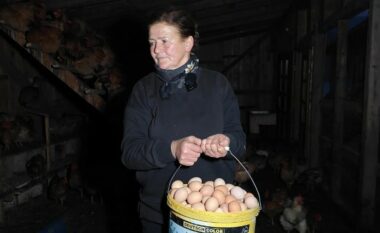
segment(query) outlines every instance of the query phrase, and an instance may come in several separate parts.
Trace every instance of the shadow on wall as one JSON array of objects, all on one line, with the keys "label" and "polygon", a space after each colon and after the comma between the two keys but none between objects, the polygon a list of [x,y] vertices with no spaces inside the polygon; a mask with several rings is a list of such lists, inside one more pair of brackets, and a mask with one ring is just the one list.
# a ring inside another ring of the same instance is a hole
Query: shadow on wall
[{"label": "shadow on wall", "polygon": [[100,191],[105,205],[108,224],[109,232],[139,232],[140,227],[137,212],[138,190],[138,185],[135,180],[135,176],[134,172],[125,168],[121,162],[121,156],[120,145],[122,138],[123,126],[122,122],[123,118],[124,107],[127,102],[130,91],[137,80],[152,71],[153,65],[149,52],[148,41],[144,23],[137,19],[125,18],[115,23],[107,32],[107,37],[108,43],[115,54],[117,64],[121,69],[124,76],[126,88],[123,92],[116,94],[107,104],[107,108],[105,114],[101,116],[91,116],[89,121],[87,149],[85,155],[82,159],[81,164],[88,181]]},{"label": "shadow on wall", "polygon": [[125,18],[121,19],[110,27],[106,32],[107,40],[115,54],[116,62],[120,65],[122,70],[125,75],[125,83],[128,90],[130,91],[136,81],[150,72],[154,68],[152,59],[149,52],[148,35],[145,20],[137,16],[133,18]]}]

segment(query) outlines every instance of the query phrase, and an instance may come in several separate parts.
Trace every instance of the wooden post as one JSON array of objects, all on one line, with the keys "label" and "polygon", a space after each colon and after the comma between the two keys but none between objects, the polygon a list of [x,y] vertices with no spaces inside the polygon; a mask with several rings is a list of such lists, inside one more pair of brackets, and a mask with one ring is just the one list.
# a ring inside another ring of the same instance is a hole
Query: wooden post
[{"label": "wooden post", "polygon": [[302,52],[297,52],[299,51],[294,50],[293,57],[293,73],[291,79],[291,97],[290,95],[291,100],[289,104],[290,121],[290,125],[292,125],[292,126],[289,133],[290,133],[289,137],[291,141],[296,141],[299,139],[300,123],[300,107],[301,89],[302,69],[303,61],[302,56]]},{"label": "wooden post", "polygon": [[308,120],[306,137],[305,142],[305,154],[307,157],[308,162],[308,166],[313,167],[319,166],[319,137],[321,132],[320,128],[321,124],[321,119],[320,102],[322,98],[323,80],[324,68],[325,64],[326,46],[326,34],[315,34],[313,37],[313,42],[314,52],[312,72],[311,95],[310,105],[307,117]]},{"label": "wooden post", "polygon": [[343,204],[340,197],[341,195],[340,190],[342,182],[342,164],[341,149],[343,142],[343,127],[344,99],[344,85],[347,72],[347,54],[348,32],[348,26],[346,20],[339,20],[338,23],[337,44],[336,71],[335,89],[334,102],[334,117],[333,140],[333,161],[332,188],[331,186],[332,196],[334,201],[339,204]]},{"label": "wooden post", "polygon": [[305,149],[304,151],[309,167],[316,167],[320,166],[319,162],[319,138],[321,131],[320,129],[321,125],[321,119],[320,102],[322,98],[323,80],[326,51],[326,34],[322,34],[318,33],[318,26],[321,19],[322,8],[319,0],[311,0],[311,30],[314,32],[312,36],[312,44],[314,55],[311,59],[313,60],[311,73],[311,94],[310,101],[308,104],[308,109],[306,130],[305,137]]},{"label": "wooden post", "polygon": [[368,32],[367,57],[364,89],[364,105],[363,109],[364,113],[363,118],[362,143],[362,164],[360,181],[361,185],[360,196],[360,215],[357,232],[375,232],[375,215],[376,197],[376,193],[377,173],[379,148],[380,94],[380,70],[380,43],[379,45],[380,37],[380,1],[376,0],[371,0],[370,2]]}]

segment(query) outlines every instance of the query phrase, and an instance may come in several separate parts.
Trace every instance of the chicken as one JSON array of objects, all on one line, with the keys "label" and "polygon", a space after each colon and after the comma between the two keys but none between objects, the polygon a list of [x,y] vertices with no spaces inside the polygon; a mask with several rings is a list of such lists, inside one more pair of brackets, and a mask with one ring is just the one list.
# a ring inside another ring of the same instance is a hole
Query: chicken
[{"label": "chicken", "polygon": [[306,233],[308,228],[306,218],[306,210],[303,205],[303,197],[301,196],[297,196],[291,201],[289,206],[285,208],[281,216],[280,217],[280,222],[284,230],[288,232],[295,230],[299,232],[300,233]]},{"label": "chicken", "polygon": [[67,178],[65,177],[59,177],[58,175],[54,175],[48,185],[47,194],[48,198],[59,202],[62,206],[66,198],[66,196],[68,189],[68,185]]},{"label": "chicken", "polygon": [[[263,207],[263,213],[270,218],[272,225],[274,225],[274,219],[283,212],[286,198],[287,194],[285,189],[277,188],[273,193],[269,193],[268,189],[264,197],[268,200],[265,200]],[[270,196],[272,197],[267,197]]]},{"label": "chicken", "polygon": [[6,6],[2,6],[0,9],[0,24],[4,24],[15,30],[24,32],[28,30],[31,23],[33,22],[34,18],[34,12],[36,9],[36,5],[35,5],[31,3],[14,3],[16,4],[11,4]]},{"label": "chicken", "polygon": [[85,197],[84,196],[84,190],[82,178],[80,172],[78,163],[74,162],[69,166],[68,171],[67,177],[69,186],[71,189],[76,190],[80,193],[81,198]]},{"label": "chicken", "polygon": [[[257,150],[252,154],[248,154],[247,158],[242,163],[249,173],[250,174],[254,173],[252,172],[257,172],[264,169],[266,166],[268,154],[268,152],[263,150]],[[235,180],[239,185],[249,181],[249,177],[246,171],[240,166],[242,165],[238,165],[235,172]]]},{"label": "chicken", "polygon": [[301,194],[306,198],[315,196],[314,195],[315,191],[319,188],[321,188],[321,186],[323,179],[323,173],[321,169],[319,168],[311,168],[304,171],[298,175],[292,187],[291,192],[294,194]]},{"label": "chicken", "polygon": [[285,158],[281,161],[280,166],[280,175],[281,179],[285,182],[289,190],[291,188],[293,184],[297,177],[297,171],[296,166],[294,162],[291,158]]},{"label": "chicken", "polygon": [[26,33],[26,40],[27,42],[25,46],[28,48],[32,48],[40,50],[45,53],[51,54],[55,54],[61,45],[62,39],[62,33],[61,29],[49,26],[38,26],[40,27],[35,27],[30,30]]}]

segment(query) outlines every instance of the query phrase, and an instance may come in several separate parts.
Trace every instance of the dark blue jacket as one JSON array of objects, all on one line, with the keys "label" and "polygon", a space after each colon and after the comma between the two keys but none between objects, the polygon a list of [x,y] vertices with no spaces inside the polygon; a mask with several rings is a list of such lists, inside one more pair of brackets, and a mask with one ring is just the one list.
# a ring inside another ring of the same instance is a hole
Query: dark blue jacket
[{"label": "dark blue jacket", "polygon": [[[211,135],[222,133],[230,138],[230,147],[233,153],[239,157],[243,156],[245,149],[246,138],[241,126],[239,108],[237,99],[227,79],[221,73],[201,68],[197,71],[197,81],[198,87],[188,92],[185,87],[173,94],[167,99],[162,99],[158,93],[163,81],[153,72],[137,82],[133,89],[124,114],[124,134],[122,142],[122,161],[127,168],[136,170],[136,177],[141,186],[139,210],[141,218],[160,223],[164,221],[163,216],[168,215],[165,211],[166,201],[166,192],[169,181],[178,165],[171,152],[170,146],[172,141],[192,135],[203,139]],[[204,182],[218,178],[222,178],[231,183],[234,175],[235,161],[230,155],[220,159],[215,159],[202,155],[192,167],[182,167],[174,178],[186,182],[191,178],[197,176],[202,178]]]}]

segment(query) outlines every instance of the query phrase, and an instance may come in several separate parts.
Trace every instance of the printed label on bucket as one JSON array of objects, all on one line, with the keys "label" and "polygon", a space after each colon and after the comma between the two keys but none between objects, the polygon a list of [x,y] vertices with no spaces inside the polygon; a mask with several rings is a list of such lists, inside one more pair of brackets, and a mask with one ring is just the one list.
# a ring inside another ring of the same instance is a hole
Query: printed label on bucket
[{"label": "printed label on bucket", "polygon": [[249,233],[250,231],[250,224],[236,226],[226,227],[216,226],[219,224],[214,224],[195,220],[193,219],[189,219],[192,221],[188,221],[182,216],[177,216],[172,211],[170,214],[169,229],[169,233]]}]

